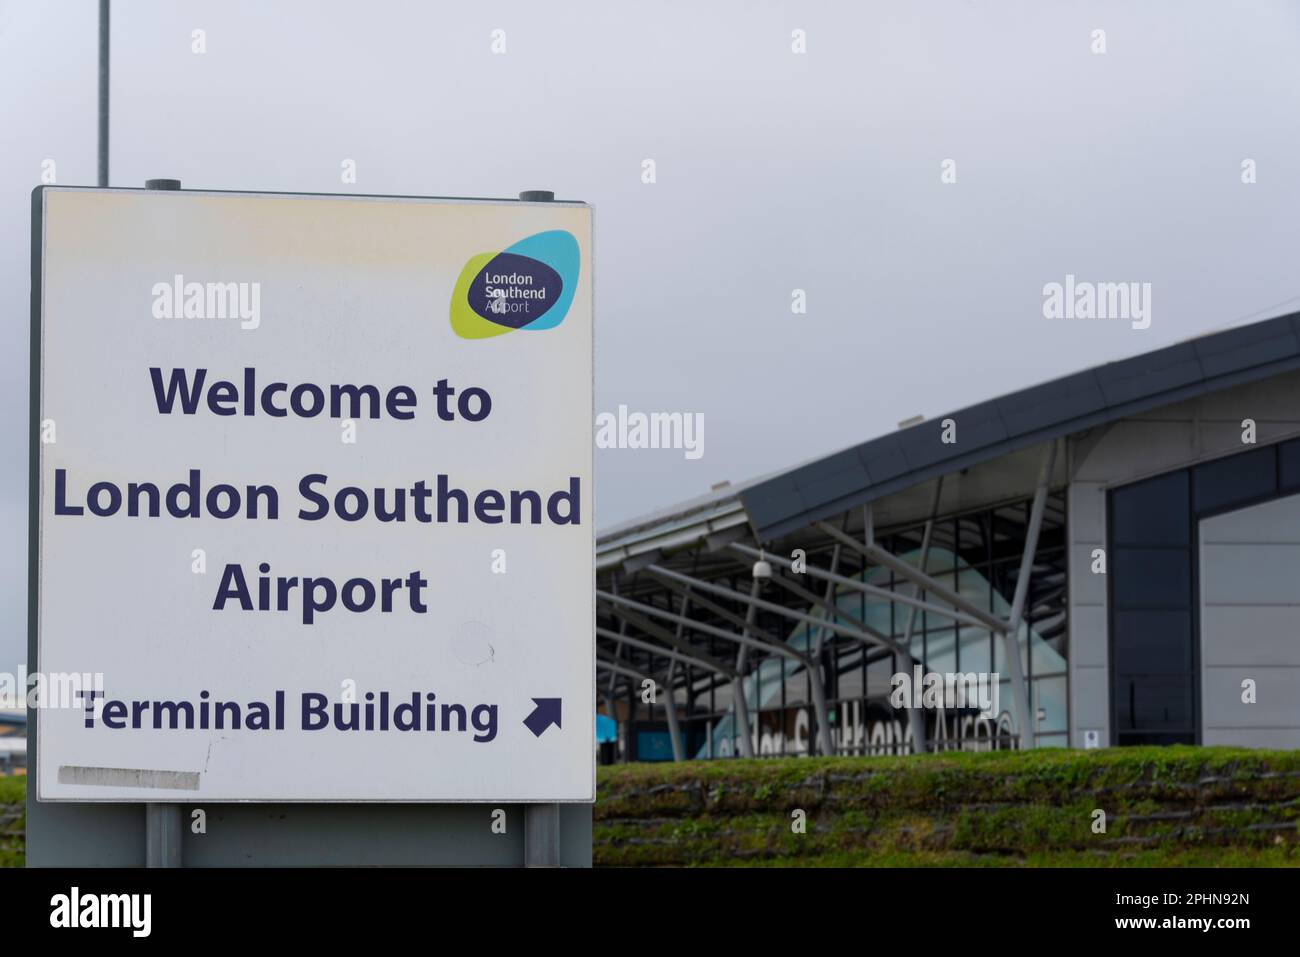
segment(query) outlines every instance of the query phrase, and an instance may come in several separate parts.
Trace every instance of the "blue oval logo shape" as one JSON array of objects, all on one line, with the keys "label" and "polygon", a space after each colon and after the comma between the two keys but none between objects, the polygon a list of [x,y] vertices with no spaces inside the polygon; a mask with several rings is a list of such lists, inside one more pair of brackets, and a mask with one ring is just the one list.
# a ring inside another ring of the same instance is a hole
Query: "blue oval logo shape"
[{"label": "blue oval logo shape", "polygon": [[503,251],[491,259],[472,279],[466,292],[467,304],[479,316],[498,326],[519,329],[539,319],[559,301],[563,292],[563,282],[559,273],[545,263],[529,257]]}]

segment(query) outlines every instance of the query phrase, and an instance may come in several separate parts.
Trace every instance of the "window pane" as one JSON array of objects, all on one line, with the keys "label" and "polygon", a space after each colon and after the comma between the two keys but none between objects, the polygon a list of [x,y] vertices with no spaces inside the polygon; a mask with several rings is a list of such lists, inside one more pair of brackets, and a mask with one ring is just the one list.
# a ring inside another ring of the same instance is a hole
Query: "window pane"
[{"label": "window pane", "polygon": [[946,628],[938,631],[931,631],[926,637],[926,658],[925,663],[927,670],[938,672],[950,672],[955,670],[956,666],[955,643],[955,628]]},{"label": "window pane", "polygon": [[1186,673],[1191,670],[1192,626],[1191,613],[1186,611],[1146,610],[1116,611],[1114,618],[1114,643],[1115,659],[1112,666],[1120,673]]},{"label": "window pane", "polygon": [[[843,699],[864,697],[865,693],[863,671],[859,661],[851,667],[840,672],[838,681],[837,696]],[[805,673],[801,672],[798,677],[798,681],[789,683],[787,687],[787,703],[804,703],[807,696],[807,677]]]},{"label": "window pane", "polygon": [[1113,544],[1184,545],[1189,544],[1190,516],[1188,478],[1186,471],[1180,471],[1117,489],[1111,494]]},{"label": "window pane", "polygon": [[1036,719],[1036,733],[1062,732],[1066,730],[1068,720],[1067,711],[1067,680],[1065,676],[1034,679],[1032,684]]},{"label": "window pane", "polygon": [[960,659],[962,672],[987,672],[991,670],[991,644],[989,632],[971,627],[962,627],[960,631],[961,637]]},{"label": "window pane", "polygon": [[1276,470],[1275,451],[1272,446],[1241,453],[1194,468],[1195,507],[1198,512],[1220,509],[1272,494],[1276,489]]},{"label": "window pane", "polygon": [[1117,723],[1119,730],[1188,730],[1192,728],[1192,681],[1190,675],[1133,674],[1119,676],[1116,688]]},{"label": "window pane", "polygon": [[1300,488],[1300,440],[1293,440],[1281,444],[1278,448],[1280,478],[1282,490],[1291,491]]},{"label": "window pane", "polygon": [[1187,549],[1128,549],[1116,549],[1112,564],[1115,604],[1118,609],[1188,607],[1191,599],[1191,578],[1190,555]]}]

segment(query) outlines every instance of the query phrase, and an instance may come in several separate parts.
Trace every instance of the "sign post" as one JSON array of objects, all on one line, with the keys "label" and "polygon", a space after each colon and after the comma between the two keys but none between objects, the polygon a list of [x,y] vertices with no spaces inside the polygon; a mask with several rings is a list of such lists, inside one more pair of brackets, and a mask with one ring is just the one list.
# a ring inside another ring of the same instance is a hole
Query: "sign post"
[{"label": "sign post", "polygon": [[146,803],[146,862],[157,867],[179,863],[183,808],[240,802],[314,804],[523,804],[524,864],[559,864],[561,804],[594,800],[591,209],[538,193],[506,201],[181,191],[177,182],[149,181],[150,190],[41,188],[34,194],[33,341],[34,402],[33,641],[38,672],[96,676],[101,688],[70,708],[41,707],[33,717],[36,798],[42,803]]},{"label": "sign post", "polygon": [[[146,805],[145,838],[146,842],[145,857],[147,868],[177,868],[183,866],[182,851],[182,808],[178,805],[151,803]],[[167,178],[146,179],[145,189],[178,190],[182,187],[179,180]],[[107,173],[106,168],[99,186],[107,186]]]},{"label": "sign post", "polygon": [[[525,811],[525,867],[560,867],[560,814],[558,805],[529,805]],[[521,191],[518,198],[522,202],[554,202],[554,192],[542,190]]]}]

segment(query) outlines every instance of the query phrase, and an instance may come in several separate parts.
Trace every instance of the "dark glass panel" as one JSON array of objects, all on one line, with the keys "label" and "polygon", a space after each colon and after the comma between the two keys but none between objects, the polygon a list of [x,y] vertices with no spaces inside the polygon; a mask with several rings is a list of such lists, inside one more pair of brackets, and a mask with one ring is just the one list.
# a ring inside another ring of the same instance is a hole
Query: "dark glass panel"
[{"label": "dark glass panel", "polygon": [[1197,513],[1227,509],[1271,495],[1276,491],[1276,451],[1272,446],[1234,455],[1196,467],[1193,471],[1194,502]]},{"label": "dark glass panel", "polygon": [[1126,610],[1115,613],[1114,658],[1112,665],[1119,673],[1188,673],[1192,667],[1192,621],[1190,612],[1161,610]]},{"label": "dark glass panel", "polygon": [[1192,692],[1192,678],[1190,674],[1177,675],[1143,674],[1119,674],[1116,686],[1116,707],[1117,727],[1119,731],[1138,730],[1189,730],[1193,727]]},{"label": "dark glass panel", "polygon": [[1278,448],[1280,480],[1282,491],[1294,491],[1300,488],[1300,439],[1284,442]]},{"label": "dark glass panel", "polygon": [[1149,608],[1187,608],[1191,601],[1191,573],[1190,554],[1187,549],[1167,548],[1117,548],[1112,558],[1113,591],[1116,609]]},{"label": "dark glass panel", "polygon": [[1111,495],[1113,544],[1170,545],[1189,545],[1190,521],[1188,473],[1184,470],[1116,489]]}]

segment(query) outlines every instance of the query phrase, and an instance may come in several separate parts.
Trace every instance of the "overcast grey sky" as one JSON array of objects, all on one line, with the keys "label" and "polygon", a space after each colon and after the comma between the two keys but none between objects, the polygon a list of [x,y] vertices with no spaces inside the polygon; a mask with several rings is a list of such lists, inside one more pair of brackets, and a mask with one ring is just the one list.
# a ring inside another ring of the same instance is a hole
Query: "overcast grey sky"
[{"label": "overcast grey sky", "polygon": [[[703,412],[706,452],[605,450],[597,453],[597,527],[873,437],[916,413],[930,416],[1100,362],[1122,358],[1233,323],[1300,308],[1300,129],[1300,3],[1156,2],[648,2],[145,2],[113,5],[111,185],[134,186],[161,175],[201,188],[492,196],[540,187],[596,205],[597,409]],[[92,0],[0,1],[0,407],[8,440],[0,469],[0,670],[25,660],[29,195],[52,159],[59,184],[95,184],[97,4]],[[1065,278],[1152,283],[1152,326],[1044,319],[1043,285]],[[341,185],[342,160],[357,161],[357,185]],[[791,314],[792,289],[807,290],[807,314]],[[792,53],[792,30],[806,31],[806,54]],[[940,182],[945,159],[956,161],[957,183]],[[657,182],[642,183],[642,160],[655,160]],[[1242,184],[1244,159],[1255,160],[1257,183]],[[205,30],[206,53],[191,52],[193,30]],[[505,30],[506,53],[491,52],[495,29]],[[1093,30],[1105,30],[1105,54],[1093,53]]]}]

